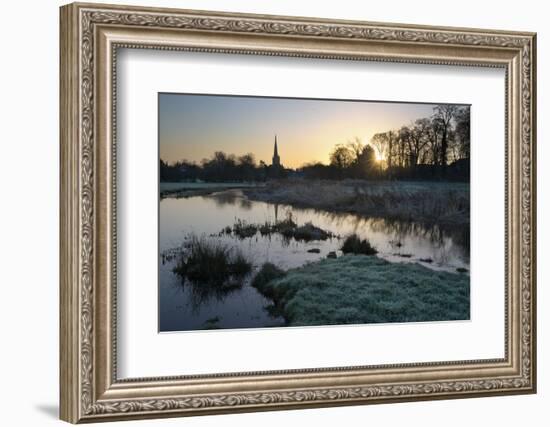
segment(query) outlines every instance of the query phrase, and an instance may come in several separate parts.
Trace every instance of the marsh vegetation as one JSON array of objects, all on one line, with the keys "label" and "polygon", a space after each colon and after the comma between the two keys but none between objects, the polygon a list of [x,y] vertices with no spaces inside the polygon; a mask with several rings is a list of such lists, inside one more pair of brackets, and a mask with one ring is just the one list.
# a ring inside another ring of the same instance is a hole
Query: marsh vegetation
[{"label": "marsh vegetation", "polygon": [[351,213],[366,216],[436,224],[469,224],[470,216],[470,197],[469,184],[444,182],[363,181],[359,180],[321,181],[289,180],[285,181],[272,181],[261,187],[244,189],[244,192],[249,199],[323,210]]},{"label": "marsh vegetation", "polygon": [[293,239],[300,241],[326,240],[332,237],[336,237],[332,233],[314,225],[310,220],[299,226],[294,220],[292,215],[292,211],[287,211],[286,218],[280,221],[276,220],[274,222],[266,221],[260,224],[248,223],[238,218],[232,227],[225,227],[219,234],[233,234],[242,239],[254,236],[258,232],[263,236],[269,236],[273,234],[279,234],[288,240]]},{"label": "marsh vegetation", "polygon": [[175,266],[173,272],[185,279],[207,286],[223,288],[240,286],[244,277],[251,272],[252,264],[243,254],[238,248],[229,247],[219,242],[191,236],[185,247],[180,252]]}]

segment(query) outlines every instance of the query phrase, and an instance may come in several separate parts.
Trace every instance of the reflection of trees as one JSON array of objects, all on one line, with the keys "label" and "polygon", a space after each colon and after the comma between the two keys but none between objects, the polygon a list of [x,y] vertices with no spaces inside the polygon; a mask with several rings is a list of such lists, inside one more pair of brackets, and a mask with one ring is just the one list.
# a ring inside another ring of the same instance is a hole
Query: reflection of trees
[{"label": "reflection of trees", "polygon": [[240,207],[245,210],[247,210],[247,211],[252,209],[253,203],[248,199],[243,197],[243,198],[240,199]]},{"label": "reflection of trees", "polygon": [[463,227],[456,227],[456,230],[452,234],[453,243],[459,248],[461,249],[461,254],[465,261],[469,263],[470,259],[470,229],[467,225]]},{"label": "reflection of trees", "polygon": [[421,224],[423,223],[402,221],[387,219],[372,219],[370,223],[371,229],[393,235],[395,240],[400,241],[407,236],[421,237],[429,241],[433,246],[446,252],[446,242],[451,241],[453,247],[457,248],[461,257],[469,262],[470,244],[470,233],[469,226],[461,225]]},{"label": "reflection of trees", "polygon": [[346,226],[351,227],[355,232],[364,229],[370,230],[387,235],[392,245],[399,246],[402,241],[407,237],[414,237],[426,239],[430,244],[439,249],[443,249],[448,241],[452,242],[453,246],[457,248],[461,257],[467,262],[469,262],[470,247],[470,229],[468,225],[436,224],[428,224],[412,221],[405,221],[400,219],[382,218],[370,218],[359,215],[348,214],[339,212],[318,211],[316,212],[332,223],[335,227],[342,228]]},{"label": "reflection of trees", "polygon": [[371,229],[374,231],[378,231],[393,236],[393,240],[397,241],[401,241],[407,236],[421,237],[429,241],[433,245],[439,247],[443,245],[446,237],[448,237],[442,228],[437,225],[424,225],[416,222],[408,221],[402,221],[387,219],[369,219]]},{"label": "reflection of trees", "polygon": [[211,194],[209,198],[213,200],[217,207],[222,207],[228,205],[237,205],[241,208],[245,210],[250,210],[254,204],[248,198],[244,197],[241,190],[227,190]]},{"label": "reflection of trees", "polygon": [[[342,212],[336,212],[313,209],[299,209],[305,213],[314,212],[328,221],[337,229],[351,227],[353,231],[358,232],[363,229],[368,229],[388,235],[390,241],[394,244],[398,244],[408,236],[426,239],[436,248],[440,249],[444,247],[446,242],[451,240],[453,245],[458,249],[461,257],[469,263],[470,243],[470,231],[468,225],[434,224],[388,218],[376,218]],[[220,207],[227,205],[237,205],[246,210],[250,210],[255,202],[251,201],[239,190],[228,190],[213,194],[209,197]],[[287,214],[294,209],[288,206],[265,202],[273,207],[276,223],[281,209]],[[288,245],[288,241],[284,242]]]}]

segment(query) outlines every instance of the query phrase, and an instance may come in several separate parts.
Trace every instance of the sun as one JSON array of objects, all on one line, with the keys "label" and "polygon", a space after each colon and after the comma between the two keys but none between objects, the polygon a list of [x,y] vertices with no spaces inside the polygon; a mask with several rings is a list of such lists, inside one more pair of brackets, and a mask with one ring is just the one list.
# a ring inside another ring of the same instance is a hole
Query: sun
[{"label": "sun", "polygon": [[379,151],[376,147],[373,147],[375,154],[375,159],[377,162],[381,162],[385,160],[384,157]]}]

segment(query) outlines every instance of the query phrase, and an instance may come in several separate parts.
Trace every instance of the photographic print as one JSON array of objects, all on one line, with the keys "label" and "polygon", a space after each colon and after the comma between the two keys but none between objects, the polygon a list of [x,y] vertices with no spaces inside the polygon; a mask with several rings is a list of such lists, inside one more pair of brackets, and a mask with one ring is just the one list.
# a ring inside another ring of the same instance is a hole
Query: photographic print
[{"label": "photographic print", "polygon": [[470,105],[327,99],[310,99],[200,94],[159,93],[159,332],[198,330],[468,320],[470,316]]},{"label": "photographic print", "polygon": [[73,3],[60,8],[60,220],[59,259],[60,419],[73,423],[112,421],[537,393],[536,150],[537,36],[534,32],[463,28],[143,7]]}]

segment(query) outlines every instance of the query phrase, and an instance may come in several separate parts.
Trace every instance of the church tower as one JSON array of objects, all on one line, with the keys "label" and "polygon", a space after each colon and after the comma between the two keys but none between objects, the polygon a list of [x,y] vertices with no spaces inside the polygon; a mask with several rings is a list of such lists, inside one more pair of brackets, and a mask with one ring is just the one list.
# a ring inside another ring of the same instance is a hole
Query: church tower
[{"label": "church tower", "polygon": [[277,135],[275,135],[274,149],[274,153],[272,159],[272,166],[276,168],[280,168],[281,166],[280,162],[280,158],[278,154],[277,139]]}]

